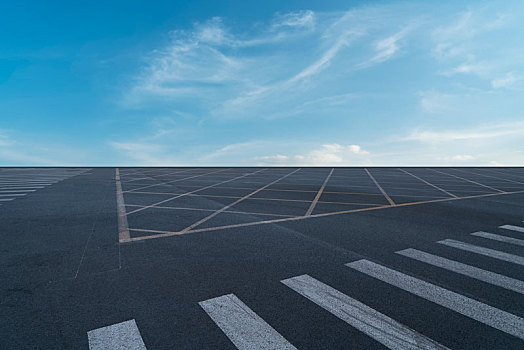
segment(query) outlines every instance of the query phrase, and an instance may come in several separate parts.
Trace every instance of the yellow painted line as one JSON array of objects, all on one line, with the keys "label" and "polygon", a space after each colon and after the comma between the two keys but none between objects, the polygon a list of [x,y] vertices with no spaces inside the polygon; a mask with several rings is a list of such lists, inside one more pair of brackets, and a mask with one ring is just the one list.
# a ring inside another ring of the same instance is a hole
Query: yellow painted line
[{"label": "yellow painted line", "polygon": [[125,204],[122,191],[122,185],[121,187],[119,168],[116,168],[115,171],[116,193],[117,204],[118,220],[119,238],[119,242],[126,242],[130,240],[130,235],[129,231],[126,211]]},{"label": "yellow painted line", "polygon": [[334,168],[332,168],[330,172],[324,181],[316,196],[310,206],[305,215],[306,216],[310,216],[312,213],[324,190],[334,170]]},{"label": "yellow painted line", "polygon": [[[486,197],[506,195],[511,194],[524,193],[524,190],[500,193],[492,193],[472,196],[447,198],[418,202],[412,202],[397,204],[395,206],[387,205],[377,207],[373,207],[349,210],[327,213],[315,214],[308,216],[301,216],[295,217],[261,221],[246,223],[228,225],[206,228],[197,229],[185,232],[183,234],[211,231],[259,225],[302,220],[307,219],[324,217],[376,210],[396,208],[400,207],[434,203],[443,202],[466,199],[472,199]],[[177,232],[169,231],[153,230],[134,228],[130,228],[130,231],[135,231],[157,233],[152,235],[132,238],[131,241],[137,241],[153,239],[178,235],[182,234],[181,230]]]},{"label": "yellow painted line", "polygon": [[433,187],[447,194],[452,197],[457,197],[457,196],[435,185],[413,174],[403,169],[398,168],[398,170],[399,170],[421,181],[428,185]]},{"label": "yellow painted line", "polygon": [[394,201],[393,201],[379,184],[376,180],[368,170],[369,169],[365,168],[364,169],[368,175],[372,180],[384,196],[390,204],[390,205],[394,206],[395,205]]}]

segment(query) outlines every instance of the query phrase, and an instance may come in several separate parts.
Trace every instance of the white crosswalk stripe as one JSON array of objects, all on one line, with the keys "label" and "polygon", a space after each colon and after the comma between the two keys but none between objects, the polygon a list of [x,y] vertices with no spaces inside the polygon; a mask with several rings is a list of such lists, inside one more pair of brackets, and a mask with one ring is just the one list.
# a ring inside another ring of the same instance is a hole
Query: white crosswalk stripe
[{"label": "white crosswalk stripe", "polygon": [[511,230],[519,232],[524,233],[524,227],[517,226],[511,225],[503,225],[499,227],[503,229]]},{"label": "white crosswalk stripe", "polygon": [[416,249],[409,248],[395,253],[448,270],[457,273],[488,283],[510,290],[523,294],[524,294],[524,282],[519,280],[475,267],[452,260],[424,252]]},{"label": "white crosswalk stripe", "polygon": [[386,267],[367,260],[359,260],[345,265],[349,267],[418,296],[478,321],[492,327],[524,340],[524,319],[520,317],[488,305],[454,292]]},{"label": "white crosswalk stripe", "polygon": [[135,321],[135,319],[93,330],[87,333],[88,337],[89,349],[92,350],[146,350],[146,348]]},{"label": "white crosswalk stripe", "polygon": [[470,235],[472,235],[484,238],[502,242],[521,246],[524,246],[524,240],[514,238],[490,233],[481,231],[477,232],[475,232]]},{"label": "white crosswalk stripe", "polygon": [[402,324],[356,300],[325,284],[307,275],[303,275],[284,280],[281,282],[315,303],[347,323],[391,349],[447,349],[447,348]]},{"label": "white crosswalk stripe", "polygon": [[0,202],[7,203],[15,199],[23,197],[30,193],[54,184],[74,176],[82,174],[91,169],[78,169],[74,168],[68,169],[25,168],[6,168],[4,169],[0,169]]},{"label": "white crosswalk stripe", "polygon": [[232,293],[223,296],[200,302],[200,305],[211,318],[233,343],[237,348],[242,350],[257,349],[297,349]]},{"label": "white crosswalk stripe", "polygon": [[520,265],[524,265],[524,257],[519,256],[511,254],[488,248],[478,246],[459,241],[454,240],[450,239],[447,239],[437,242],[437,243],[463,250],[486,256],[497,259]]}]

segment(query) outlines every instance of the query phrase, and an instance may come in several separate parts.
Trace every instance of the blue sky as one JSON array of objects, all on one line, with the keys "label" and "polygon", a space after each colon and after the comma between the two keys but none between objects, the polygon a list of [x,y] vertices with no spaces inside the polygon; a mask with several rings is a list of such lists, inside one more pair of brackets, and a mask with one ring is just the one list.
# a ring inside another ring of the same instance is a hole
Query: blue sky
[{"label": "blue sky", "polygon": [[504,165],[524,165],[524,1],[268,1],[258,2],[232,1],[149,1],[4,1],[0,6],[0,165]]}]

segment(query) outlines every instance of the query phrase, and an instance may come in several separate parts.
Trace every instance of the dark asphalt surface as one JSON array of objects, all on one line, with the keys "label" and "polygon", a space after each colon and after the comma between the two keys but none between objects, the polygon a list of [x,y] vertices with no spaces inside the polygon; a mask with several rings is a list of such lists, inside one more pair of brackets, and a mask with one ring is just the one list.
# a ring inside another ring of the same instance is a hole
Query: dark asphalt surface
[{"label": "dark asphalt surface", "polygon": [[[436,242],[447,238],[524,257],[523,246],[472,236],[472,232],[483,231],[523,240],[524,233],[498,228],[506,224],[524,227],[524,168],[402,168],[409,173],[393,168],[368,168],[369,176],[363,168],[336,168],[326,183],[331,168],[305,168],[277,181],[297,168],[272,168],[250,175],[261,168],[119,168],[130,236],[130,241],[120,242],[114,168],[94,168],[5,202],[0,207],[1,252],[0,257],[0,349],[89,349],[87,331],[134,319],[147,349],[235,349],[234,345],[200,306],[199,302],[232,293],[298,349],[385,349],[384,345],[323,309],[279,281],[307,274],[451,349],[524,349],[523,340],[343,265],[363,258],[423,280],[520,317],[524,317],[524,295],[516,292],[395,254],[399,250],[413,248],[524,281],[524,269],[522,265],[448,247]],[[325,183],[310,218],[303,217]],[[184,234],[176,234],[206,217],[204,222]],[[19,170],[0,169],[0,178],[8,176]],[[217,211],[236,202],[230,208],[211,217]],[[36,169],[30,175],[38,178],[40,169]],[[322,215],[341,211],[345,214]],[[161,201],[155,208],[145,208]]]}]

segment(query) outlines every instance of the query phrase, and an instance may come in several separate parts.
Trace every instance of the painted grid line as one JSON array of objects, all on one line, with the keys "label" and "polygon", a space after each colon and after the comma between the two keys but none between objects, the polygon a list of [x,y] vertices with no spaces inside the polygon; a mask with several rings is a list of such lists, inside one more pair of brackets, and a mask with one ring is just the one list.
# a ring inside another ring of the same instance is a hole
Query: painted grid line
[{"label": "painted grid line", "polygon": [[483,187],[493,190],[498,192],[505,193],[505,191],[486,185],[480,183],[475,181],[471,180],[455,175],[447,173],[433,169],[428,169],[435,172],[443,174],[450,176],[466,181],[477,185]]},{"label": "painted grid line", "polygon": [[498,228],[500,228],[508,230],[510,230],[518,232],[524,233],[524,227],[517,226],[511,225],[503,225]]},{"label": "painted grid line", "polygon": [[324,181],[321,187],[317,193],[314,199],[306,213],[305,216],[309,216],[311,215],[321,196],[327,184],[333,173],[334,169],[333,167]]},{"label": "painted grid line", "polygon": [[452,197],[458,198],[457,197],[457,196],[435,185],[413,174],[403,169],[399,168],[397,169],[421,181],[430,186],[435,188],[444,193]]},{"label": "painted grid line", "polygon": [[206,217],[196,222],[182,230],[181,234],[185,233],[190,230],[198,226],[214,217],[222,212],[227,210],[237,204],[245,200],[259,192],[272,185],[277,183],[283,179],[301,170],[301,168],[299,168],[294,171],[285,175],[274,181],[252,192],[237,200],[230,204],[225,206]]},{"label": "painted grid line", "polygon": [[160,201],[148,206],[143,207],[127,213],[127,215],[129,215],[150,208],[152,208],[160,204],[162,204],[175,199],[189,195],[194,193],[220,185],[226,183],[243,178],[247,176],[253,175],[262,171],[266,170],[268,169],[263,169],[250,173],[246,174],[230,179],[211,185],[207,186],[179,195]]},{"label": "painted grid line", "polygon": [[394,202],[388,195],[375,179],[372,175],[368,170],[367,168],[364,169],[368,175],[372,180],[384,196],[390,204],[391,206],[395,206],[396,205]]}]

